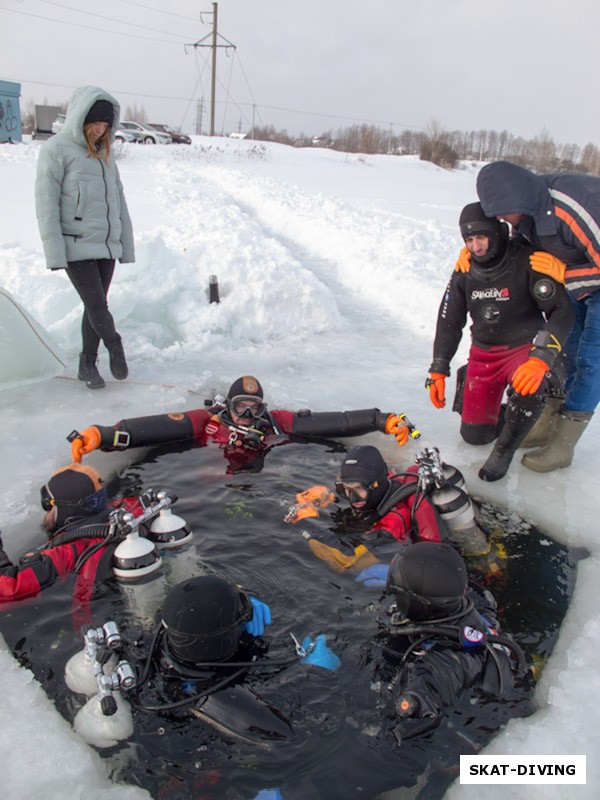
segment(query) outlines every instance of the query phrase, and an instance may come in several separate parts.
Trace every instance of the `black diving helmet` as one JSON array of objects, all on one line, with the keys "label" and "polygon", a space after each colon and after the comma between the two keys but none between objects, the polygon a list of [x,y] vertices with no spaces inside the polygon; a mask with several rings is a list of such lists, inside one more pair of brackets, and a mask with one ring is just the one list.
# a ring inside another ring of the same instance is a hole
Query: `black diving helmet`
[{"label": "black diving helmet", "polygon": [[386,592],[394,595],[398,611],[408,620],[421,622],[439,620],[455,615],[464,608],[468,579],[466,565],[459,553],[452,546],[442,543],[425,541],[406,546],[394,556],[389,569],[387,581]]},{"label": "black diving helmet", "polygon": [[186,580],[173,587],[166,597],[162,612],[162,624],[165,629],[168,650],[173,659],[191,666],[202,663],[228,661],[238,651],[244,623],[252,620],[253,608],[247,595],[234,585],[220,577],[211,575],[203,575]]}]

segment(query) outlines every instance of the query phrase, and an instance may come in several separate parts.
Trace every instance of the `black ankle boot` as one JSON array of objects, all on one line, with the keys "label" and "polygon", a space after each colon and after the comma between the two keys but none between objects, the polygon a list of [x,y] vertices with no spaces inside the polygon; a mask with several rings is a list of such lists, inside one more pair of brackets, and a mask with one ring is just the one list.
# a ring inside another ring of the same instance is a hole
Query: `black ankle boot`
[{"label": "black ankle boot", "polygon": [[114,378],[118,380],[125,380],[128,376],[128,368],[121,339],[119,336],[116,341],[106,346],[108,347],[110,370]]},{"label": "black ankle boot", "polygon": [[487,460],[478,473],[480,479],[489,482],[493,482],[499,480],[505,476],[508,470],[515,453],[515,450],[496,445],[490,454]]},{"label": "black ankle boot", "polygon": [[81,353],[80,355],[78,376],[79,380],[85,381],[87,387],[91,389],[105,388],[105,382],[99,373],[97,367],[97,356]]}]

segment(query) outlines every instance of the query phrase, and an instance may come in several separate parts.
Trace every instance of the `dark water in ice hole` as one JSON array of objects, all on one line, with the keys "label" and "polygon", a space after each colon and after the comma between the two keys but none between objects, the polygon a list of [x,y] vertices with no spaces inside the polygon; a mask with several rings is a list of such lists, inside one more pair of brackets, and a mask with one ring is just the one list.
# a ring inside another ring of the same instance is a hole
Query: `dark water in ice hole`
[{"label": "dark water in ice hole", "polygon": [[[394,665],[383,657],[385,609],[389,601],[355,583],[352,576],[335,574],[313,556],[299,532],[306,527],[332,544],[334,527],[329,508],[319,518],[290,525],[282,521],[297,492],[319,482],[332,487],[346,448],[337,444],[293,444],[270,451],[261,472],[225,475],[222,454],[215,448],[152,452],[145,462],[131,467],[108,487],[113,495],[135,494],[150,486],[174,491],[180,497],[173,510],[191,525],[195,540],[182,553],[166,555],[164,584],[169,585],[208,569],[230,578],[257,593],[272,608],[273,622],[267,631],[271,659],[291,657],[290,630],[299,638],[326,632],[329,644],[341,659],[343,667],[335,674],[295,664],[278,672],[250,672],[245,684],[284,713],[295,731],[289,740],[262,747],[226,739],[186,712],[134,713],[135,730],[129,740],[100,754],[107,759],[114,779],[143,786],[158,800],[209,799],[252,800],[261,789],[279,786],[285,800],[373,798],[383,791],[402,786],[393,797],[439,799],[458,774],[459,754],[477,753],[511,717],[532,714],[533,685],[523,686],[501,703],[472,695],[465,696],[434,734],[396,746],[391,736],[385,687],[394,674]],[[476,504],[479,523],[507,553],[499,571],[486,580],[498,602],[503,629],[514,636],[538,671],[551,653],[573,591],[577,560],[586,554],[569,550],[515,515],[487,504]],[[82,647],[82,639],[72,624],[68,581],[0,616],[0,629],[20,662],[31,668],[63,715],[71,722],[82,701],[64,686],[63,671],[67,659]],[[113,618],[123,625],[143,612],[113,584],[92,604],[94,626]],[[478,563],[468,564],[477,573]]]}]

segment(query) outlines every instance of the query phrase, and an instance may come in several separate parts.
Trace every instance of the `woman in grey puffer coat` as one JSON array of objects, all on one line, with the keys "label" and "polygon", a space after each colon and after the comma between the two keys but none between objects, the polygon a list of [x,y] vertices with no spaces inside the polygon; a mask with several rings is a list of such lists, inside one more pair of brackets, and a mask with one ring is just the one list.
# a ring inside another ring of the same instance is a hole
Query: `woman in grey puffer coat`
[{"label": "woman in grey puffer coat", "polygon": [[105,384],[96,367],[100,340],[108,349],[112,376],[119,380],[126,379],[128,372],[122,342],[107,304],[107,296],[117,258],[122,263],[135,262],[132,226],[111,144],[119,122],[120,106],[111,95],[97,87],[85,86],[75,90],[69,102],[63,131],[42,145],[38,162],[35,193],[37,217],[48,269],[65,269],[83,302],[82,337],[83,342],[78,376],[90,388],[103,388]]}]

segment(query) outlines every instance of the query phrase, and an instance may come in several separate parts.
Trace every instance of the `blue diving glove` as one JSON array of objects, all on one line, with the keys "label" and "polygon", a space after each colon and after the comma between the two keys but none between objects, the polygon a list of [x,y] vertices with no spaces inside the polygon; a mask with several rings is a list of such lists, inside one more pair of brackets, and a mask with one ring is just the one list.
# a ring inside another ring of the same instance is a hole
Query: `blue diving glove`
[{"label": "blue diving glove", "polygon": [[[300,663],[304,665],[312,665],[321,667],[330,671],[335,672],[341,665],[341,661],[326,644],[327,635],[321,634],[316,637],[313,649],[305,657],[301,659]],[[301,647],[306,651],[313,642],[312,637],[306,637],[303,641]]]},{"label": "blue diving glove", "polygon": [[271,612],[268,606],[257,598],[253,596],[248,596],[253,608],[253,616],[251,620],[245,624],[245,630],[255,637],[263,635],[266,626],[272,622]]},{"label": "blue diving glove", "polygon": [[376,563],[362,570],[355,579],[356,582],[361,582],[365,587],[372,588],[382,588],[386,586],[389,569],[389,565],[378,563]]},{"label": "blue diving glove", "polygon": [[284,800],[282,795],[278,787],[273,789],[263,789],[255,796],[254,800]]}]

